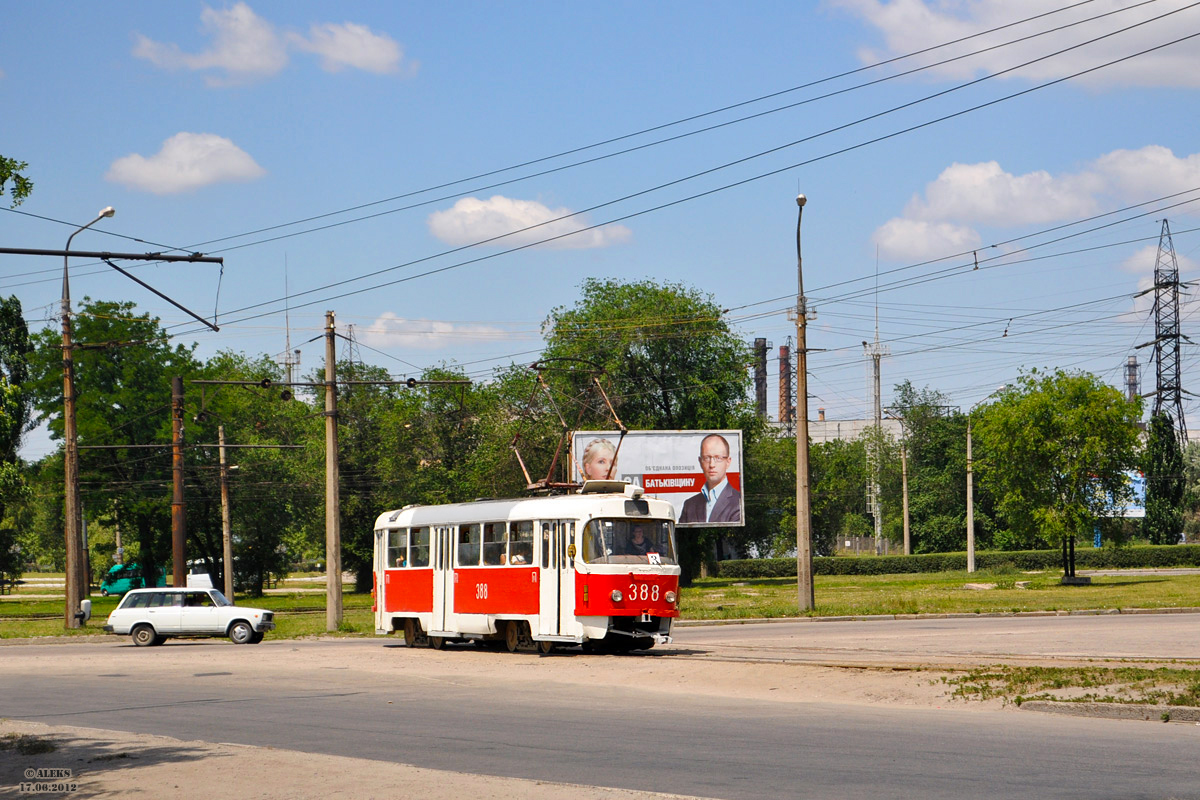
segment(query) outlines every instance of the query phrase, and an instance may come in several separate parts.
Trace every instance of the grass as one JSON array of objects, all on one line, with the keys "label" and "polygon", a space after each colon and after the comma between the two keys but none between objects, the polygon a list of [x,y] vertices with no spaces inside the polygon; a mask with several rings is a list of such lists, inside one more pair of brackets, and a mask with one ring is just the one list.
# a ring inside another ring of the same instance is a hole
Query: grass
[{"label": "grass", "polygon": [[[990,571],[861,576],[815,576],[816,616],[859,616],[930,613],[981,613],[1061,610],[1200,607],[1200,575],[1166,574],[1096,576],[1090,586],[1061,586],[1059,572],[1020,573],[1010,567]],[[1028,700],[1050,700],[1200,706],[1200,670],[1084,667],[1057,668],[1000,666],[976,669],[944,679],[956,697],[971,700],[999,698],[1018,705]],[[682,619],[781,618],[799,616],[795,578],[746,579],[707,578],[682,589]],[[275,610],[277,627],[267,639],[291,639],[320,636],[361,636],[375,633],[370,594],[344,593],[343,619],[336,633],[326,633],[325,594],[295,593],[236,598],[238,604]],[[93,596],[93,620],[81,629],[65,630],[62,619],[62,599],[10,600],[0,603],[0,638],[96,635],[119,599]],[[0,750],[38,745],[9,738],[0,741]],[[990,585],[995,588],[968,590],[966,584]]]},{"label": "grass", "polygon": [[6,751],[11,750],[23,756],[43,754],[53,752],[57,749],[53,742],[33,735],[11,733],[0,738],[0,751]]},{"label": "grass", "polygon": [[[996,571],[956,572],[859,576],[816,576],[814,582],[815,616],[856,616],[931,613],[976,613],[1100,609],[1200,607],[1200,575],[1143,575],[1095,576],[1090,586],[1061,586],[1059,571],[1025,574],[1004,568]],[[707,577],[682,590],[683,618],[700,619],[776,618],[800,615],[795,578],[736,579]],[[992,584],[995,588],[975,590],[965,588],[967,584]]]},{"label": "grass", "polygon": [[941,679],[953,688],[952,696],[968,700],[983,700],[997,698],[1018,705],[1031,700],[1044,700],[1064,702],[1093,702],[1179,706],[1200,706],[1200,670],[1171,668],[1036,667],[997,666],[974,669],[960,676]]}]

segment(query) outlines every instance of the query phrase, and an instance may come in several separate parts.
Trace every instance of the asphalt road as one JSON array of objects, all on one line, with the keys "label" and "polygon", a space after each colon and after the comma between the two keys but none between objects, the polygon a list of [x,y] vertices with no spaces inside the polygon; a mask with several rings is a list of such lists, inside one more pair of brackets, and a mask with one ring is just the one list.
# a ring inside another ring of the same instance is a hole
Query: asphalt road
[{"label": "asphalt road", "polygon": [[762,624],[679,627],[674,631],[678,645],[703,647],[726,657],[838,664],[925,664],[1073,662],[1104,660],[1200,663],[1200,613],[1125,614],[971,617],[783,622]]},{"label": "asphalt road", "polygon": [[[37,670],[3,672],[0,715],[14,719],[141,732],[392,761],[439,769],[727,798],[1030,798],[1200,798],[1200,726],[1073,718],[1017,711],[986,712],[734,699],[701,692],[692,695],[564,679],[551,657],[497,655],[495,674],[476,680],[438,679],[405,671],[405,657],[418,656],[385,640],[270,642],[250,649],[207,640],[138,650],[116,639],[101,642],[0,647],[0,660],[17,648],[23,657],[39,653]],[[909,657],[922,650],[957,653],[972,639],[984,650],[1014,648],[1027,637],[1036,649],[1052,653],[1065,641],[1071,653],[1129,649],[1124,637],[1188,633],[1179,649],[1194,653],[1198,615],[818,623],[680,629],[680,643],[650,657],[676,660],[680,682],[697,656],[722,658],[764,639],[777,651],[795,650],[804,661],[816,647],[838,656],[865,650]],[[357,669],[356,661],[387,648],[388,669]],[[322,653],[334,667],[303,667],[290,653]],[[250,659],[258,667],[271,661],[271,680],[248,680]],[[590,670],[603,670],[613,657],[580,656]],[[1145,643],[1169,650],[1169,641]]]}]

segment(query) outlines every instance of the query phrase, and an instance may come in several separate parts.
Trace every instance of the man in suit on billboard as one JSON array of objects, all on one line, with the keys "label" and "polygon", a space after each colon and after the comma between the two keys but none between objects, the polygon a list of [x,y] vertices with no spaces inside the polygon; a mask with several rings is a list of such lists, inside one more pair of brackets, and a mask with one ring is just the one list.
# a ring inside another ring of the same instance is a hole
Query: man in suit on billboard
[{"label": "man in suit on billboard", "polygon": [[699,461],[705,476],[705,484],[701,492],[685,501],[679,519],[680,523],[720,523],[741,522],[741,493],[730,485],[726,477],[731,460],[729,442],[720,434],[710,434],[702,439]]}]

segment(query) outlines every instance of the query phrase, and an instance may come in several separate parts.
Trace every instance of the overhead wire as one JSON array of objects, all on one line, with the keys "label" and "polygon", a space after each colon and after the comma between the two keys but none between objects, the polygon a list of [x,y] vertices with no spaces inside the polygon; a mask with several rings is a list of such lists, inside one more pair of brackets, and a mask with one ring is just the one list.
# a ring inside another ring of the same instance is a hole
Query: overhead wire
[{"label": "overhead wire", "polygon": [[[342,286],[533,231],[720,171],[917,105],[990,80],[1198,6],[1198,2],[1029,60],[1021,63],[823,131],[614,199],[502,234],[412,260],[274,299],[226,311],[226,315],[236,314]],[[1034,86],[792,164],[591,225],[585,225],[567,232],[402,278],[300,304],[298,308],[355,295],[521,251],[641,216],[734,188],[928,127],[1080,77],[1198,37],[1200,33],[1193,33],[1038,84]],[[279,312],[273,311],[226,322],[232,324]]]}]

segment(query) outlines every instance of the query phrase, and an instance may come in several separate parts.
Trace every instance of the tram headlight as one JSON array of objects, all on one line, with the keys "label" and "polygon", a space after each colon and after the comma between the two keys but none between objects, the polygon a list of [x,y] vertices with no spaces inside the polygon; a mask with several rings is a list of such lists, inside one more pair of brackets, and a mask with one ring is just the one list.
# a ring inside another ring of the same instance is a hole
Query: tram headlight
[{"label": "tram headlight", "polygon": [[618,589],[614,589],[611,594],[611,598],[614,603],[622,602],[623,598],[622,592]]},{"label": "tram headlight", "polygon": [[674,591],[667,591],[664,596],[664,598],[668,604],[674,604],[676,600],[677,596]]}]

